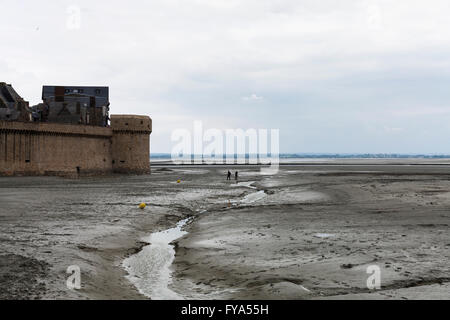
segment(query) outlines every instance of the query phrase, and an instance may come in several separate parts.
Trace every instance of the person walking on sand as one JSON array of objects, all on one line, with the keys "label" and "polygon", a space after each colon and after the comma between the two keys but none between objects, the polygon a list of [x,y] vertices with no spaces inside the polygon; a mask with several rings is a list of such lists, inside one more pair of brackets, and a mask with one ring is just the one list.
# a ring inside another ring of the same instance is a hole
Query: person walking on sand
[{"label": "person walking on sand", "polygon": [[228,170],[227,176],[227,180],[231,180],[231,172]]},{"label": "person walking on sand", "polygon": [[235,174],[235,179],[237,182],[238,178],[238,171],[236,171]]}]

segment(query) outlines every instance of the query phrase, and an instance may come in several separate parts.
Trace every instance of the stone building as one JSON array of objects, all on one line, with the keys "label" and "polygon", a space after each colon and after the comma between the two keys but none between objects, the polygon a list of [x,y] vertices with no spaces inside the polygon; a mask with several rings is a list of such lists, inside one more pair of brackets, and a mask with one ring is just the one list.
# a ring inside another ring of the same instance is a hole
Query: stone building
[{"label": "stone building", "polygon": [[19,96],[12,86],[3,82],[0,82],[0,120],[9,121],[31,121],[31,111],[29,107],[29,103]]},{"label": "stone building", "polygon": [[32,107],[33,111],[33,117],[35,121],[61,123],[84,124],[99,126],[107,126],[109,119],[109,87],[61,86],[43,86],[42,97],[43,102],[37,105]]},{"label": "stone building", "polygon": [[[45,86],[43,97],[50,108],[47,119],[36,119],[32,121],[28,104],[8,85],[2,83],[0,98],[0,175],[52,175],[71,176],[122,173],[145,174],[150,172],[150,135],[152,131],[152,121],[149,116],[129,115],[111,115],[111,125],[106,125],[104,112],[95,114],[103,109],[99,106],[108,106],[109,111],[108,92],[106,87],[89,87],[89,90],[82,92],[74,92],[87,87],[61,87],[47,91]],[[84,115],[89,116],[89,121],[75,122]],[[57,111],[59,107],[59,112],[52,113],[52,105]],[[80,113],[77,109],[77,102],[80,104]],[[82,102],[86,101],[87,106],[81,106]],[[65,88],[63,96],[60,88]],[[105,89],[104,93],[95,91]],[[10,110],[7,114],[3,109]],[[84,100],[88,96],[90,101]]]}]

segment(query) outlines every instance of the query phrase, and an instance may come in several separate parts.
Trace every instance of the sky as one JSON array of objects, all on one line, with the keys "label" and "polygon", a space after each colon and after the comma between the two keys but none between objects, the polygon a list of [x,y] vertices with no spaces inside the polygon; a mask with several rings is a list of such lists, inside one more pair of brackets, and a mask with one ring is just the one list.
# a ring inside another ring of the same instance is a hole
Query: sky
[{"label": "sky", "polygon": [[2,15],[0,22],[0,81],[11,83],[18,93],[33,105],[40,102],[42,85],[87,85],[110,86],[111,114],[144,114],[152,117],[151,152],[170,152],[175,142],[171,141],[172,131],[181,128],[192,130],[194,121],[202,121],[204,129],[280,129],[280,153],[415,153],[450,154],[450,2],[446,0],[240,0],[134,0],[130,1],[0,0]]}]

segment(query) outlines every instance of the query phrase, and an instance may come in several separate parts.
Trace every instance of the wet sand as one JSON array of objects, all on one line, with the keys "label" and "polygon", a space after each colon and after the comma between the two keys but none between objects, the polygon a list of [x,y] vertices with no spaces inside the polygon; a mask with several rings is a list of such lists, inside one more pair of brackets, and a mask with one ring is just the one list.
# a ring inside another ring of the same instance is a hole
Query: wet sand
[{"label": "wet sand", "polygon": [[[376,165],[371,162],[345,165],[303,165],[283,166],[276,176],[262,176],[256,167],[241,166],[239,184],[225,180],[226,167],[212,166],[186,168],[154,166],[151,176],[118,176],[72,180],[56,178],[0,178],[0,282],[3,288],[0,298],[51,299],[146,299],[127,277],[122,264],[125,258],[137,253],[147,244],[141,240],[153,233],[174,227],[181,220],[192,217],[185,229],[188,233],[173,243],[176,250],[175,260],[171,266],[172,278],[168,288],[182,298],[263,299],[399,299],[450,298],[450,165]],[[65,272],[69,265],[79,265],[82,273],[81,291],[68,290],[65,283],[68,276]],[[381,272],[381,290],[369,290],[366,286],[368,265],[379,265]],[[141,201],[150,205],[144,211],[136,208]]]},{"label": "wet sand", "polygon": [[[120,176],[101,178],[84,178],[77,180],[47,177],[0,178],[0,282],[2,286],[0,299],[145,299],[126,277],[126,272],[122,267],[122,261],[130,255],[138,252],[145,244],[139,239],[152,231],[162,230],[171,226],[188,213],[183,207],[177,208],[171,205],[170,193],[163,189],[169,185],[165,178],[161,179],[156,174],[151,176]],[[69,275],[65,272],[70,265],[78,265],[81,270],[81,290],[69,290],[65,284]],[[138,204],[144,201],[153,205],[145,210],[138,209]],[[12,264],[18,260],[21,264]]]}]

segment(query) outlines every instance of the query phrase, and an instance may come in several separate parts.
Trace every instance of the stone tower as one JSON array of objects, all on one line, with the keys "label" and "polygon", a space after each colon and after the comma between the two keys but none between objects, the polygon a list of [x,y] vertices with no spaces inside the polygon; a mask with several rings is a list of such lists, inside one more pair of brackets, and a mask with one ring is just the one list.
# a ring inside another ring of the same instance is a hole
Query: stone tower
[{"label": "stone tower", "polygon": [[129,115],[111,115],[111,127],[113,131],[111,148],[112,154],[112,163],[113,171],[119,173],[132,173],[141,174],[150,173],[150,134],[152,131],[152,122],[151,118],[147,116]]}]

